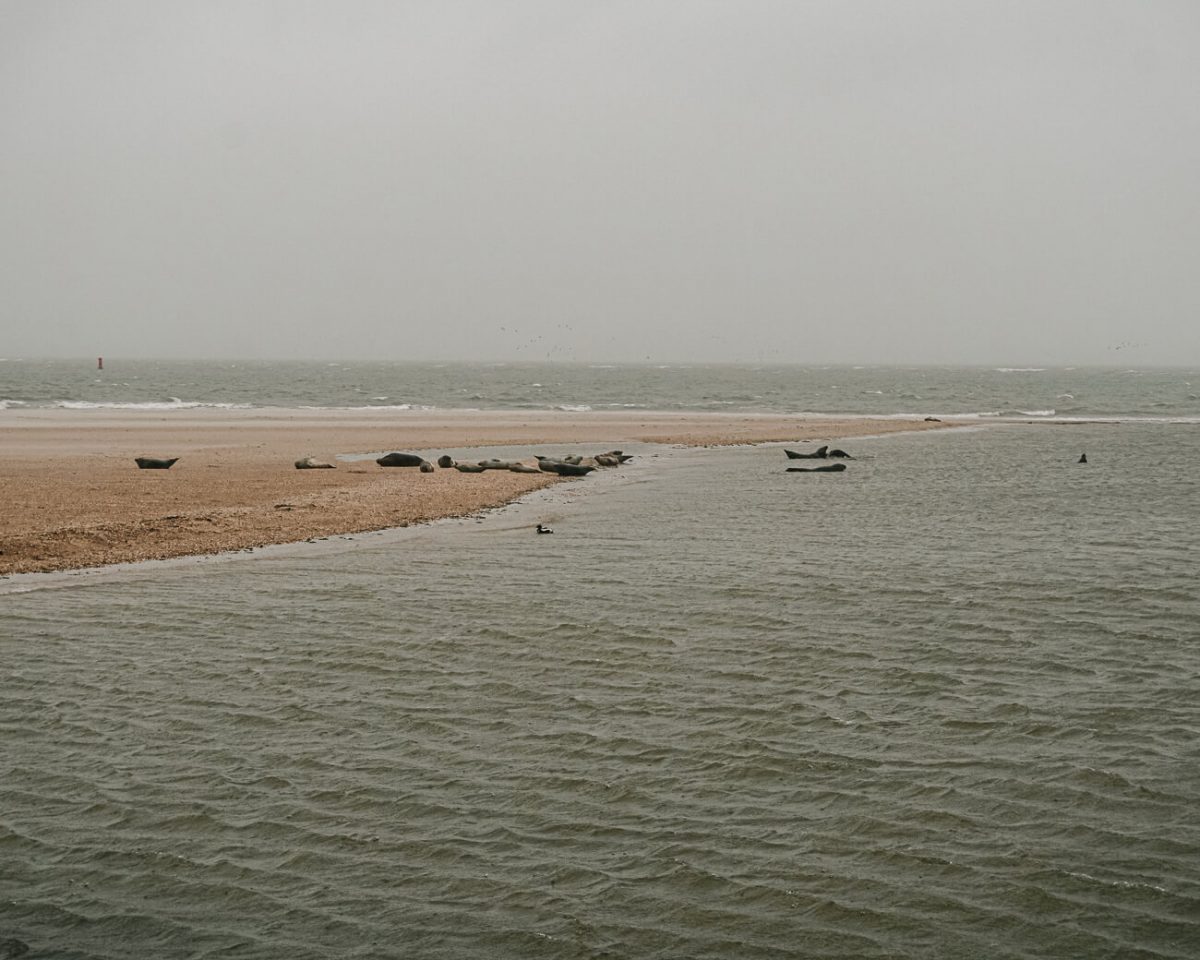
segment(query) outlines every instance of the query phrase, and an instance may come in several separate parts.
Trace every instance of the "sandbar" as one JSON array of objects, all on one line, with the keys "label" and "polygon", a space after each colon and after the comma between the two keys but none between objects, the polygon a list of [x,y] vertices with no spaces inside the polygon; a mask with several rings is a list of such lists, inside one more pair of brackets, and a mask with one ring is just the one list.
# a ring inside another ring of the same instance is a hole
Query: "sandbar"
[{"label": "sandbar", "polygon": [[[588,480],[496,471],[468,475],[449,468],[425,475],[414,469],[385,469],[368,460],[336,458],[396,451],[420,453],[434,461],[442,451],[504,446],[512,459],[532,460],[533,455],[594,454],[631,442],[701,446],[817,441],[948,426],[914,419],[841,419],[764,414],[525,411],[403,411],[243,409],[200,408],[180,411],[31,409],[0,411],[0,575],[85,568],[123,562],[224,552],[408,525],[475,513],[502,505],[554,482],[584,483]],[[136,456],[180,457],[171,470],[138,470]],[[307,455],[339,464],[334,470],[295,470],[294,461]]]}]

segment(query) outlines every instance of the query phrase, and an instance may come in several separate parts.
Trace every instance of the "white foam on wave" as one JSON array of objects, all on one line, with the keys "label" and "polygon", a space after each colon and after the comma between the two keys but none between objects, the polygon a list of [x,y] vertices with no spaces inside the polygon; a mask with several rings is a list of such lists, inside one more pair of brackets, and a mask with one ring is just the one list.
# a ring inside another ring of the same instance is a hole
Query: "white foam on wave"
[{"label": "white foam on wave", "polygon": [[[1200,416],[1183,415],[1179,416],[1145,416],[1121,414],[1063,415],[1059,416],[1053,413],[1039,417],[1040,421],[1052,423],[1085,423],[1180,424],[1200,424]],[[1018,411],[993,411],[989,412],[944,414],[937,415],[946,421],[964,420],[995,420],[1000,422],[1021,420],[1037,414]],[[910,415],[883,415],[882,419]]]},{"label": "white foam on wave", "polygon": [[1024,367],[1020,368],[1012,367],[1003,367],[1001,368],[994,368],[996,372],[1008,373],[1023,372],[1044,372],[1046,368],[1042,368]]},{"label": "white foam on wave", "polygon": [[16,407],[26,406],[26,402],[18,400],[0,399],[0,410],[4,410]]},{"label": "white foam on wave", "polygon": [[[402,404],[375,404],[359,406],[355,406],[344,408],[350,410],[393,411],[408,411],[413,410],[428,411],[437,409],[435,406],[404,403]],[[337,409],[339,408],[319,407],[312,407],[306,409]]]},{"label": "white foam on wave", "polygon": [[593,410],[592,406],[585,404],[562,404],[555,407],[554,409],[566,412],[588,412]]},{"label": "white foam on wave", "polygon": [[165,411],[203,408],[222,409],[251,409],[251,404],[226,403],[191,401],[185,401],[178,398],[173,398],[165,402],[105,402],[61,400],[49,405],[55,408],[75,410],[108,409]]},{"label": "white foam on wave", "polygon": [[956,416],[978,418],[988,418],[1043,417],[1048,418],[1056,416],[1056,409],[1032,410],[1009,409],[1003,410],[984,411],[953,415]]}]

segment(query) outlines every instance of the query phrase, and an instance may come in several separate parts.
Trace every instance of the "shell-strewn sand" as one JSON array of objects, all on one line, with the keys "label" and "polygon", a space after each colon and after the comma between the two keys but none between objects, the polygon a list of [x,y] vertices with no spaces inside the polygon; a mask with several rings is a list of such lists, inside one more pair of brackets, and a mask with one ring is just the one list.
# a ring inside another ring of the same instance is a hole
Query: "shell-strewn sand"
[{"label": "shell-strewn sand", "polygon": [[[385,469],[371,461],[334,461],[336,455],[394,451],[423,453],[432,462],[444,449],[511,444],[513,460],[531,458],[533,454],[597,453],[629,441],[701,445],[832,439],[943,426],[922,421],[809,419],[769,415],[447,412],[198,410],[170,412],[34,410],[0,412],[0,574],[88,567],[127,561],[218,552],[412,524],[498,506],[553,482],[588,482],[498,471],[470,475],[444,469],[428,475],[411,468]],[[135,456],[181,457],[171,470],[138,470]],[[295,470],[292,462],[307,455],[338,463],[336,470]]]}]

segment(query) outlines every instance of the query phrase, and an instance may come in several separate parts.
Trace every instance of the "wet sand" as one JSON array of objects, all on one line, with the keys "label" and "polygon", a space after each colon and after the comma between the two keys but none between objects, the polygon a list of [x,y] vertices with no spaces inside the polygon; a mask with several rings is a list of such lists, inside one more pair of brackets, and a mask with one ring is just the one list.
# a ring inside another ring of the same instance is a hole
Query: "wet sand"
[{"label": "wet sand", "polygon": [[[0,411],[0,574],[74,569],[128,561],[214,553],[413,524],[494,508],[551,483],[588,481],[502,471],[466,474],[450,469],[424,475],[414,468],[382,469],[372,459],[344,462],[336,457],[392,451],[416,452],[433,461],[445,450],[511,445],[510,459],[532,459],[534,455],[594,454],[632,441],[700,446],[771,442],[838,441],[856,436],[947,426],[918,420],[805,418],[772,415],[576,412],[205,410],[178,411],[50,410]],[[180,457],[171,470],[138,470],[133,457]],[[293,462],[306,456],[337,463],[335,470],[295,470]]]}]

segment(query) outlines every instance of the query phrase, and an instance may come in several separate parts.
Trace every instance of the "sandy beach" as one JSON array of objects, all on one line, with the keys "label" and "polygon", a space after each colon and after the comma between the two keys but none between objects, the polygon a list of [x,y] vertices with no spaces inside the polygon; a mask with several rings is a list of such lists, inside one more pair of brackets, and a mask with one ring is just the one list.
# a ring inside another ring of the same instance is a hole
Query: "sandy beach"
[{"label": "sandy beach", "polygon": [[[384,469],[370,459],[343,461],[336,457],[393,451],[416,452],[434,461],[443,450],[509,445],[512,459],[532,459],[534,454],[597,453],[631,441],[699,446],[831,440],[945,425],[917,420],[804,418],[775,415],[722,415],[673,413],[276,410],[213,410],[151,411],[38,409],[0,412],[0,575],[82,568],[129,561],[214,553],[399,526],[472,513],[501,505],[551,483],[588,481],[497,471],[468,475],[449,468],[425,475],[414,469]],[[138,470],[133,457],[180,457],[171,470]],[[337,463],[334,470],[296,470],[292,463],[305,455]]]}]

